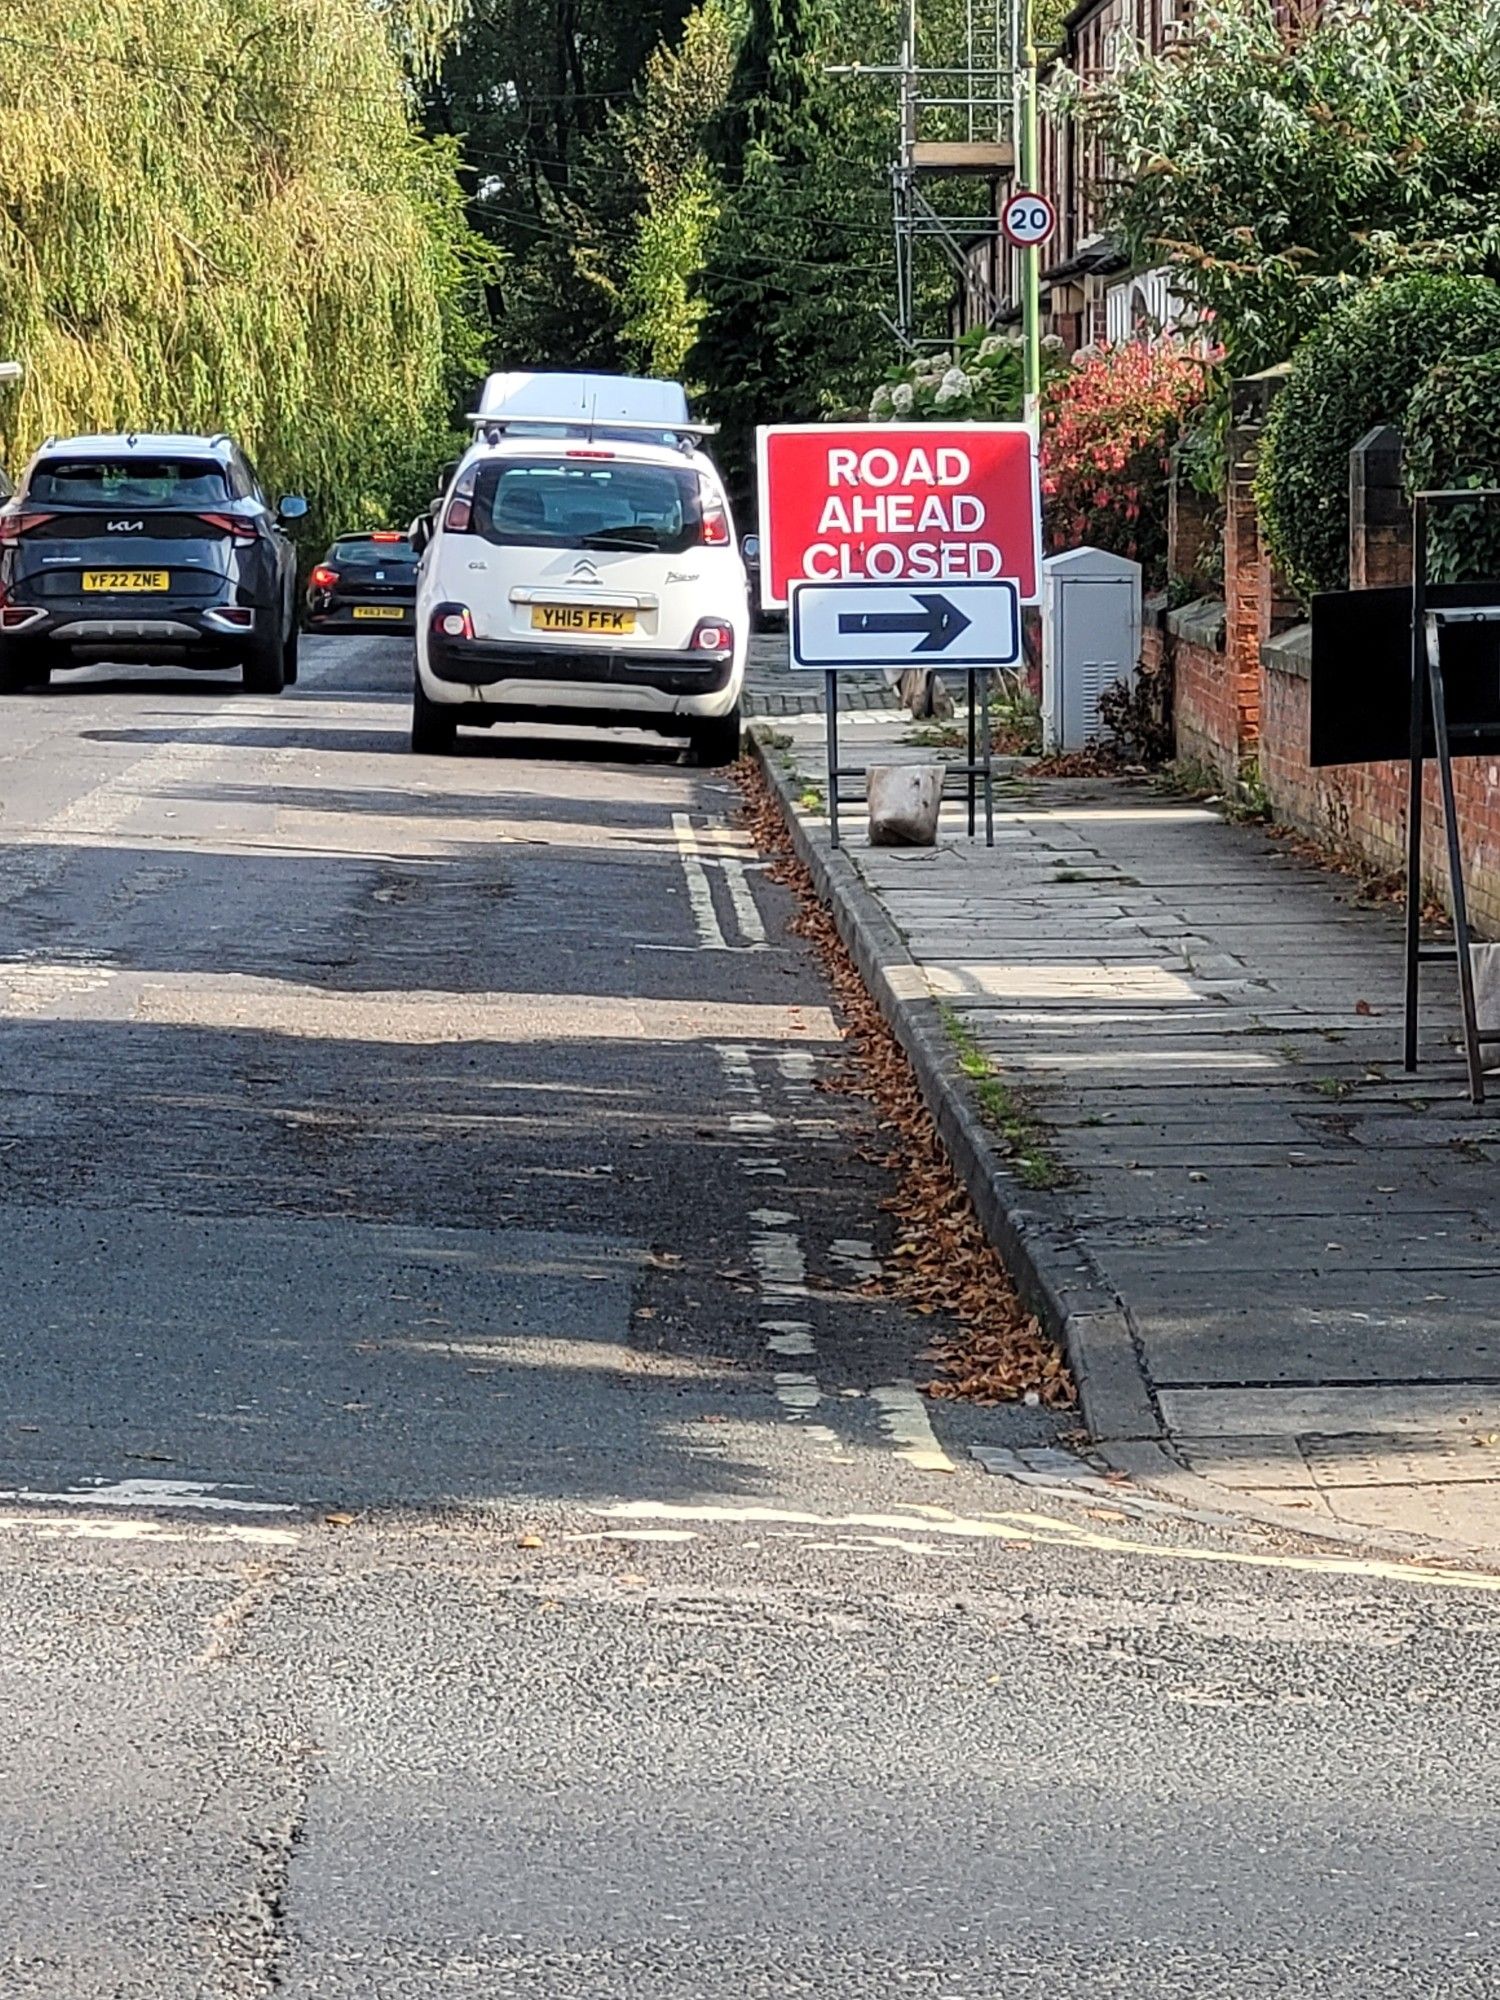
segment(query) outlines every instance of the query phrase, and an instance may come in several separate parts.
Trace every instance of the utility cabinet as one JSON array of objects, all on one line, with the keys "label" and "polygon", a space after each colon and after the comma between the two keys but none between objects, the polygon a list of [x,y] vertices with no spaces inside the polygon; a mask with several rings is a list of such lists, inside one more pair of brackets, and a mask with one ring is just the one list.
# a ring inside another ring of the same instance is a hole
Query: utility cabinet
[{"label": "utility cabinet", "polygon": [[1133,680],[1139,667],[1142,618],[1142,573],[1139,563],[1096,549],[1083,546],[1046,559],[1042,567],[1042,729],[1044,749],[1049,752],[1080,750],[1106,731],[1099,714],[1099,698],[1114,682]]}]

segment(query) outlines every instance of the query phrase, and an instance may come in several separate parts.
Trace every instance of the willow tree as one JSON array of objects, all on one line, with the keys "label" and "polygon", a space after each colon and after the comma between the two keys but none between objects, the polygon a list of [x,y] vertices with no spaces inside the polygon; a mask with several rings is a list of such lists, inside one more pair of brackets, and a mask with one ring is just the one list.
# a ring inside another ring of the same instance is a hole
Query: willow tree
[{"label": "willow tree", "polygon": [[432,60],[451,19],[451,0],[171,0],[31,0],[0,43],[0,352],[25,364],[23,386],[0,392],[5,451],[12,464],[46,434],[99,429],[228,429],[246,444],[269,482],[307,490],[320,526],[344,526],[404,501],[415,465],[441,450],[462,377],[480,366],[480,248],[467,231],[451,148],[421,136],[412,118],[412,68]]}]

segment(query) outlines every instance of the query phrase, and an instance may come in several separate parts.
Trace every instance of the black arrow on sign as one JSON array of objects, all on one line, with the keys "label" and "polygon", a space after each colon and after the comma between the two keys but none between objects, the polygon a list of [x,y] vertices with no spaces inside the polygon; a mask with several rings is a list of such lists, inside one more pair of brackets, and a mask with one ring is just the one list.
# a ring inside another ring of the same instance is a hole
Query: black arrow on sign
[{"label": "black arrow on sign", "polygon": [[878,613],[874,612],[840,613],[837,628],[841,635],[923,634],[913,653],[931,653],[944,651],[968,629],[972,621],[942,595],[912,593],[914,601],[922,609],[917,612]]}]

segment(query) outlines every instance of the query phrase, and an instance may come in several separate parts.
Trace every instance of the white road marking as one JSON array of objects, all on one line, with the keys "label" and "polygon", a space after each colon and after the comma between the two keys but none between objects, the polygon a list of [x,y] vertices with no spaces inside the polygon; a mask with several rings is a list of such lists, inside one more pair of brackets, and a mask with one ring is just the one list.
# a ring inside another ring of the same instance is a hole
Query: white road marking
[{"label": "white road marking", "polygon": [[79,1540],[196,1542],[229,1542],[262,1546],[294,1546],[302,1539],[298,1530],[238,1524],[170,1524],[164,1521],[120,1517],[105,1519],[74,1515],[64,1517],[35,1513],[0,1515],[0,1532],[18,1532],[43,1538]]},{"label": "white road marking", "polygon": [[714,906],[711,886],[689,817],[684,813],[673,813],[672,823],[680,860],[685,876],[690,904],[702,947],[711,950],[729,949]]},{"label": "white road marking", "polygon": [[766,1346],[776,1354],[791,1358],[811,1355],[815,1352],[811,1323],[801,1320],[762,1320],[759,1329],[768,1335]]},{"label": "white road marking", "polygon": [[806,1298],[809,1294],[805,1256],[799,1238],[794,1231],[779,1227],[763,1228],[750,1237],[750,1250],[760,1278],[763,1292],[769,1298]]},{"label": "white road marking", "polygon": [[799,1415],[818,1406],[822,1399],[822,1393],[816,1376],[810,1373],[779,1371],[774,1376],[775,1393],[778,1401],[792,1413]]},{"label": "white road marking", "polygon": [[1037,1512],[963,1516],[935,1506],[913,1507],[904,1513],[823,1514],[805,1510],[759,1506],[684,1505],[640,1499],[597,1510],[604,1518],[692,1521],[704,1524],[831,1530],[853,1528],[908,1534],[915,1528],[929,1535],[958,1539],[1085,1549],[1180,1565],[1225,1565],[1306,1574],[1338,1575],[1396,1581],[1431,1590],[1457,1589],[1500,1594],[1500,1574],[1470,1570],[1427,1567],[1419,1562],[1319,1554],[1289,1555],[1252,1548],[1215,1547],[1144,1541]]},{"label": "white road marking", "polygon": [[288,1514],[296,1511],[290,1504],[252,1501],[229,1497],[240,1489],[212,1483],[145,1478],[132,1478],[109,1483],[102,1481],[80,1488],[58,1491],[23,1488],[0,1490],[0,1500],[50,1505],[89,1507],[160,1507],[218,1512]]},{"label": "white road marking", "polygon": [[816,1080],[816,1064],[812,1052],[805,1050],[784,1050],[777,1053],[777,1065],[788,1088],[788,1096],[799,1098],[811,1094]]},{"label": "white road marking", "polygon": [[906,1382],[875,1387],[868,1392],[877,1409],[882,1427],[892,1439],[899,1457],[921,1470],[949,1473],[956,1471],[954,1463],[940,1445],[932,1428],[924,1400],[913,1384]]},{"label": "white road marking", "polygon": [[748,940],[747,949],[763,951],[768,948],[765,926],[748,881],[744,859],[738,851],[739,845],[732,829],[717,824],[711,830],[712,837],[720,849],[720,864],[739,928],[743,936]]},{"label": "white road marking", "polygon": [[862,1282],[875,1278],[879,1272],[879,1265],[874,1255],[873,1243],[866,1239],[835,1239],[830,1244],[830,1256],[853,1271],[856,1277]]}]

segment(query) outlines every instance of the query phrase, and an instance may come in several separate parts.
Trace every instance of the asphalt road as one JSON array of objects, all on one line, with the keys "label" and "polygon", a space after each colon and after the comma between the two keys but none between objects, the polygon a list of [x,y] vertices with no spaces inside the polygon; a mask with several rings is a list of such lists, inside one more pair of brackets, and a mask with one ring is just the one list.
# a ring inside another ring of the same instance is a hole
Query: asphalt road
[{"label": "asphalt road", "polygon": [[1495,1737],[1500,1596],[1487,1579],[1432,1574],[1159,1512],[1064,1482],[1032,1487],[981,1471],[970,1444],[1046,1445],[1045,1418],[927,1407],[909,1386],[932,1325],[862,1295],[887,1191],[861,1100],[819,1088],[839,1062],[828,991],[734,824],[731,787],[650,738],[478,737],[453,761],[407,755],[404,649],[387,641],[309,644],[301,687],[277,701],[182,677],[74,675],[0,713],[0,2000],[445,2000],[454,1995],[651,2000],[991,2000],[991,1996],[1493,1995],[1500,1991]]}]

